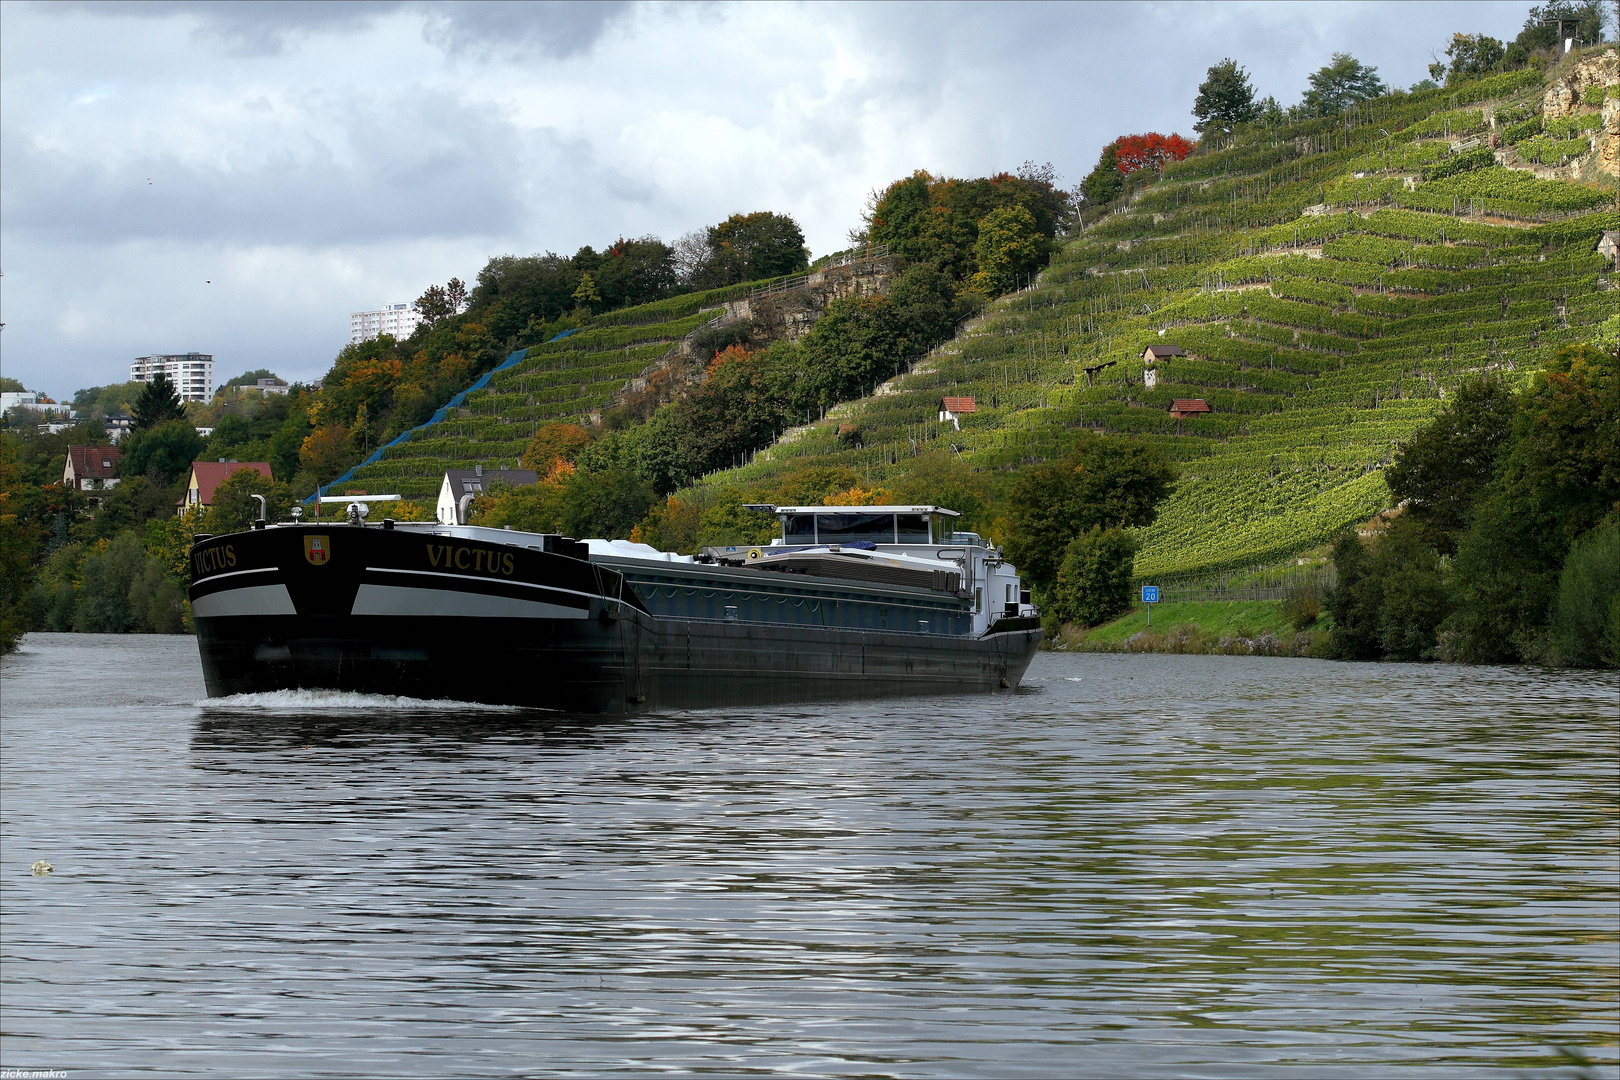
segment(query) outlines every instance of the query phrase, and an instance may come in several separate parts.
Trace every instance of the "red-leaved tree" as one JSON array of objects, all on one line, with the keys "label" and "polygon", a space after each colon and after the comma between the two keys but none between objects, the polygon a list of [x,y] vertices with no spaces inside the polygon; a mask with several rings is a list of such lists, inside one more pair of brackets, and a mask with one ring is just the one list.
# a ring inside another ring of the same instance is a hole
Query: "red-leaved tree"
[{"label": "red-leaved tree", "polygon": [[1117,167],[1122,175],[1129,175],[1144,168],[1161,169],[1167,162],[1183,160],[1193,149],[1193,144],[1178,134],[1167,137],[1155,132],[1145,134],[1124,136],[1115,141]]}]

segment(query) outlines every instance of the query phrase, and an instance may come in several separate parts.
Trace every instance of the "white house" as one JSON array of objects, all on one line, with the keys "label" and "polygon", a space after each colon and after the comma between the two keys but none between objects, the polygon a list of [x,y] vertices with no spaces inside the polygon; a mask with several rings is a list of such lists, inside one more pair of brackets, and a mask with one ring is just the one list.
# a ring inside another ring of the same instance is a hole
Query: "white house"
[{"label": "white house", "polygon": [[952,423],[954,430],[960,430],[960,416],[977,413],[976,399],[969,396],[948,396],[941,399],[939,408],[938,417],[940,423]]},{"label": "white house", "polygon": [[539,476],[534,470],[500,468],[486,471],[481,464],[470,470],[458,469],[447,470],[443,477],[436,510],[436,519],[443,524],[465,524],[466,503],[487,490],[487,485],[500,483],[513,487],[529,486],[538,483]]},{"label": "white house", "polygon": [[38,411],[45,416],[59,416],[65,418],[71,414],[71,406],[41,400],[41,395],[33,391],[0,393],[0,417],[16,406]]}]

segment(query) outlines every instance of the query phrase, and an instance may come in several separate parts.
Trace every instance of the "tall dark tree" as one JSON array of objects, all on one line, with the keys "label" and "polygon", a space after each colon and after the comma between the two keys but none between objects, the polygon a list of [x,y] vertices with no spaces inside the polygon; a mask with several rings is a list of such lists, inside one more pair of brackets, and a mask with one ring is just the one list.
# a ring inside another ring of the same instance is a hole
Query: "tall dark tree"
[{"label": "tall dark tree", "polygon": [[1505,50],[1501,41],[1484,34],[1458,34],[1454,35],[1446,53],[1450,64],[1437,71],[1437,65],[1431,65],[1430,70],[1437,80],[1443,71],[1448,86],[1460,79],[1476,78],[1498,68],[1505,59]]},{"label": "tall dark tree", "polygon": [[1057,581],[1060,564],[1071,541],[1095,528],[1138,528],[1154,522],[1159,504],[1173,491],[1177,469],[1149,444],[1132,438],[1100,436],[1087,432],[1064,460],[1025,473],[1014,489],[1010,503],[1012,533],[1007,546],[1009,556],[1038,588],[1049,590]]},{"label": "tall dark tree", "polygon": [[808,255],[802,230],[792,216],[763,211],[735,215],[706,230],[707,257],[699,270],[693,276],[693,284],[702,289],[791,274],[808,268]]},{"label": "tall dark tree", "polygon": [[1068,196],[1056,187],[1053,168],[1026,163],[1016,175],[1007,173],[970,180],[933,176],[921,170],[874,195],[866,214],[865,239],[885,244],[909,263],[930,263],[960,283],[979,270],[976,252],[980,224],[997,209],[1023,208],[1033,217],[1037,233],[1048,240],[1068,225],[1073,209]]},{"label": "tall dark tree", "polygon": [[1605,23],[1609,21],[1609,14],[1601,0],[1550,0],[1550,2],[1530,7],[1523,29],[1509,48],[1516,46],[1526,54],[1541,49],[1561,48],[1563,38],[1574,37],[1576,45],[1589,45],[1601,42]]},{"label": "tall dark tree", "polygon": [[1378,97],[1389,92],[1378,76],[1375,68],[1364,65],[1348,53],[1333,53],[1330,62],[1309,77],[1310,88],[1305,93],[1301,108],[1311,115],[1324,117],[1336,115],[1352,104]]},{"label": "tall dark tree", "polygon": [[1421,526],[1428,540],[1444,554],[1455,553],[1457,536],[1466,527],[1470,510],[1495,473],[1500,457],[1509,442],[1519,404],[1502,379],[1486,378],[1461,383],[1441,411],[1401,447],[1392,466],[1383,473],[1391,494]]},{"label": "tall dark tree", "polygon": [[153,427],[133,431],[122,444],[123,455],[116,466],[121,477],[146,476],[159,486],[171,484],[185,473],[204,448],[204,442],[191,424],[183,420],[170,420]]},{"label": "tall dark tree", "polygon": [[445,286],[431,285],[413,304],[423,323],[430,328],[459,313],[466,307],[467,291],[465,284],[457,278],[452,278]]},{"label": "tall dark tree", "polygon": [[1091,210],[1101,207],[1117,198],[1124,190],[1124,178],[1118,167],[1117,150],[1113,142],[1104,148],[1097,164],[1081,183],[1080,192],[1084,209]]},{"label": "tall dark tree", "polygon": [[1200,86],[1192,111],[1197,120],[1194,128],[1202,134],[1230,132],[1236,125],[1254,121],[1260,117],[1261,111],[1247,73],[1235,60],[1227,58],[1208,69],[1206,79]]},{"label": "tall dark tree", "polygon": [[169,421],[182,418],[184,414],[184,408],[179,393],[165,373],[157,372],[145,385],[133,406],[132,413],[133,426],[137,430],[147,430]]},{"label": "tall dark tree", "polygon": [[602,306],[609,310],[651,302],[668,296],[677,283],[673,249],[653,235],[629,240],[621,238],[598,257],[592,270]]}]

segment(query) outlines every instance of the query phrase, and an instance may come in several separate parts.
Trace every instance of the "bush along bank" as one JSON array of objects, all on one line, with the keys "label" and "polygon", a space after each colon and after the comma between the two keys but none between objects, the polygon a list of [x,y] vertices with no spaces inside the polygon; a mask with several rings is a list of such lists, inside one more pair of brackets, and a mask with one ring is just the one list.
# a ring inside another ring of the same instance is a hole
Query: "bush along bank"
[{"label": "bush along bank", "polygon": [[1320,597],[1299,597],[1280,602],[1208,601],[1155,605],[1150,626],[1145,604],[1110,623],[1090,628],[1069,624],[1052,627],[1045,647],[1054,651],[1248,655],[1291,657],[1325,657],[1329,654],[1332,620],[1319,617]]},{"label": "bush along bank", "polygon": [[1399,508],[1386,527],[1368,536],[1348,531],[1333,548],[1339,584],[1327,598],[1334,624],[1329,655],[1343,659],[1450,660],[1481,663],[1542,663],[1557,666],[1620,667],[1620,350],[1583,345],[1560,349],[1543,371],[1513,390],[1499,378],[1487,377],[1464,383],[1435,418],[1403,446],[1385,478]]}]

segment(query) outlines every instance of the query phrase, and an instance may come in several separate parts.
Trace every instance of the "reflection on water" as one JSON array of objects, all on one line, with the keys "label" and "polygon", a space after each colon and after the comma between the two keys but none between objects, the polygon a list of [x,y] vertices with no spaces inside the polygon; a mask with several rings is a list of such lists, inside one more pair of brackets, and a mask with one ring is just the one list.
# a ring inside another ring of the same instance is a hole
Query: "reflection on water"
[{"label": "reflection on water", "polygon": [[[1617,1072],[1617,685],[1614,676],[1212,657],[1041,655],[1019,695],[608,719],[340,697],[204,705],[190,639],[39,636],[3,666],[0,1065],[13,1067],[270,1075],[600,1073],[661,1070],[859,1075],[1396,1076],[1432,1072],[1558,1075]],[[41,857],[57,868],[47,879],[27,871]]]}]

